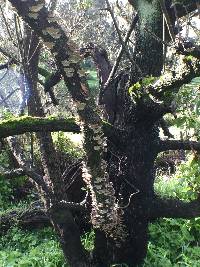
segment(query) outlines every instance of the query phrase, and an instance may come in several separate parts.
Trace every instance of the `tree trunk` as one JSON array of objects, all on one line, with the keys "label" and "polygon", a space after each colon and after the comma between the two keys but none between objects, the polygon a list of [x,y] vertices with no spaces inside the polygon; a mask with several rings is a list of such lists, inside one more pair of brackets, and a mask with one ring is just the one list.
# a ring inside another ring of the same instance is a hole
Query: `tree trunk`
[{"label": "tree trunk", "polygon": [[158,0],[138,0],[134,1],[134,5],[138,13],[139,17],[139,23],[136,32],[136,44],[135,51],[136,61],[140,68],[144,76],[159,76],[161,72],[163,65],[163,46],[162,42],[159,42],[158,39],[162,40],[162,14],[160,4]]},{"label": "tree trunk", "polygon": [[[154,195],[153,187],[154,179],[154,163],[157,153],[158,134],[157,129],[148,125],[146,121],[144,121],[135,125],[130,131],[125,143],[121,144],[123,151],[114,151],[110,158],[110,166],[109,173],[115,187],[116,193],[116,197],[122,201],[119,204],[123,211],[123,222],[128,232],[128,237],[125,242],[120,244],[118,248],[115,243],[109,239],[106,238],[103,233],[97,231],[95,244],[96,244],[94,256],[98,262],[100,262],[99,266],[108,266],[112,263],[125,263],[132,267],[142,262],[146,255],[148,238],[147,235],[149,218],[148,217],[148,209],[142,200],[148,198],[153,199]],[[116,158],[116,152],[118,156]]]},{"label": "tree trunk", "polygon": [[[115,147],[112,145],[114,140],[109,140],[111,145],[108,150],[110,150],[109,167],[109,175],[114,185],[117,199],[121,199],[120,206],[123,212],[122,220],[128,234],[125,242],[121,242],[119,246],[112,240],[107,237],[100,231],[96,231],[94,258],[99,264],[98,266],[109,266],[113,263],[122,264],[126,264],[130,267],[136,266],[142,262],[146,256],[148,240],[148,227],[149,219],[147,210],[148,208],[143,200],[147,198],[153,199],[154,195],[154,191],[153,187],[155,175],[154,168],[154,162],[158,153],[157,149],[157,145],[159,141],[158,132],[158,128],[150,118],[151,115],[145,107],[144,103],[139,101],[136,106],[131,102],[130,97],[127,92],[126,79],[121,82],[117,97],[118,108],[116,108],[116,118],[114,125],[122,129],[123,128],[124,133],[120,137],[121,142]],[[136,32],[136,45],[135,49],[136,61],[144,76],[156,76],[160,75],[163,65],[162,44],[155,39],[154,34],[162,39],[162,15],[159,1],[135,0],[134,5],[139,15],[139,23]],[[139,73],[137,68],[133,67],[132,72],[132,82],[135,83],[141,78],[141,73]],[[146,27],[149,31],[144,31]]]},{"label": "tree trunk", "polygon": [[58,208],[54,209],[50,209],[50,218],[53,225],[58,235],[59,239],[66,261],[69,263],[70,267],[90,267],[89,258],[87,260],[86,253],[86,252],[82,246],[81,242],[80,241],[80,235],[79,230],[70,212],[65,208]]}]

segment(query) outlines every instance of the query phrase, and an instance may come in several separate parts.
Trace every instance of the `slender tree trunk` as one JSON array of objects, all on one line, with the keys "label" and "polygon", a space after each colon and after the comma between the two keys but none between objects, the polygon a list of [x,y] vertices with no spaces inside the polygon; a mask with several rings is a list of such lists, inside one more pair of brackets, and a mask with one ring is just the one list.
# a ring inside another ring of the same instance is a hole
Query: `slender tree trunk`
[{"label": "slender tree trunk", "polygon": [[[68,199],[65,190],[65,185],[63,180],[58,157],[54,147],[53,141],[50,132],[41,132],[36,134],[39,141],[41,154],[42,164],[44,172],[44,179],[46,183],[52,191],[52,199],[47,196],[45,198],[45,205],[52,223],[58,235],[64,255],[71,267],[90,267],[89,262],[84,249],[81,243],[79,230],[70,210],[62,208],[56,205],[61,200],[68,201]],[[38,63],[40,51],[37,47],[39,42],[38,36],[33,31],[31,35],[30,29],[25,26],[27,35],[25,40],[26,48],[29,47],[29,57],[33,55],[28,68],[25,68],[25,74],[27,75],[31,92],[31,96],[28,107],[30,115],[35,116],[44,117],[44,113],[37,87]],[[27,56],[27,51],[24,52]]]}]

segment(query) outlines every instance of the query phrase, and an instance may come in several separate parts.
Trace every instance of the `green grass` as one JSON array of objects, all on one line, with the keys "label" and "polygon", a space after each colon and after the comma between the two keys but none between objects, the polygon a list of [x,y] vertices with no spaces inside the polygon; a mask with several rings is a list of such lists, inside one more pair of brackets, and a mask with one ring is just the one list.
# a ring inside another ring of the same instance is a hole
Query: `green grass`
[{"label": "green grass", "polygon": [[200,249],[199,245],[200,235],[200,218],[190,220],[176,219],[163,219],[149,226],[150,236],[150,241],[148,245],[148,253],[146,258],[143,267],[153,266],[158,267],[186,267],[184,266],[193,267],[191,266],[200,267]]},{"label": "green grass", "polygon": [[58,242],[52,229],[48,228],[42,230],[36,231],[24,231],[17,228],[13,228],[8,231],[6,235],[1,238],[0,251],[0,266],[5,267],[56,267],[68,267],[68,265],[64,263],[64,258]]},{"label": "green grass", "polygon": [[[20,229],[16,227],[14,227],[8,231],[7,234],[0,238],[0,266],[11,267],[68,267],[68,266],[65,262],[63,254],[58,241],[54,232],[51,228],[45,228],[47,229],[29,231]],[[86,233],[82,238],[82,242],[86,249],[90,251],[93,249],[93,243],[94,233],[92,232],[90,233]]]}]

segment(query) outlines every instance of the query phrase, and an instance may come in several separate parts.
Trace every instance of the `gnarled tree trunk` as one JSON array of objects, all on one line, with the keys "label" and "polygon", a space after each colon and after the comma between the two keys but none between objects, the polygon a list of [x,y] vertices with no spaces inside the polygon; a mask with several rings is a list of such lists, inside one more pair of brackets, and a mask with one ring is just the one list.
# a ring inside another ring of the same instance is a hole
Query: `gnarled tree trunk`
[{"label": "gnarled tree trunk", "polygon": [[[87,155],[87,161],[84,167],[84,178],[91,192],[92,204],[91,220],[96,233],[94,254],[92,266],[107,267],[113,263],[126,264],[130,267],[136,266],[142,262],[146,255],[148,238],[147,236],[148,224],[152,218],[161,217],[168,213],[170,203],[174,214],[176,209],[172,202],[159,202],[154,194],[153,186],[155,177],[154,168],[154,161],[159,152],[175,146],[180,148],[191,149],[188,144],[170,143],[166,146],[159,138],[158,131],[158,123],[164,114],[171,111],[169,107],[152,100],[141,85],[141,92],[136,92],[136,98],[131,100],[128,82],[135,83],[143,77],[150,75],[160,75],[163,63],[162,50],[162,45],[157,39],[162,38],[162,14],[160,5],[158,0],[137,0],[129,1],[134,4],[139,16],[139,22],[136,32],[135,62],[140,68],[132,66],[131,75],[127,74],[121,76],[116,85],[114,97],[114,107],[111,121],[115,130],[115,136],[108,136],[108,153],[106,148],[102,121],[95,105],[88,94],[88,87],[79,65],[80,57],[64,32],[54,19],[49,15],[42,0],[38,2],[33,0],[23,1],[10,0],[25,20],[43,39],[50,48],[55,57],[59,69],[77,106],[78,112],[84,126],[85,142],[85,148]],[[54,205],[60,203],[53,203],[50,212],[50,216],[61,240],[63,251],[71,266],[75,267],[90,266],[80,242],[80,236],[69,209]],[[68,199],[63,189],[63,184],[51,137],[48,132],[47,136],[40,135],[42,157],[44,172],[46,176],[46,184],[52,189],[54,198],[57,202]],[[190,203],[195,209],[195,214],[189,214],[193,216],[199,213],[198,202]],[[104,94],[104,101],[111,95]],[[179,212],[184,205],[179,203]],[[106,111],[110,114],[109,104]],[[28,11],[33,10],[34,15]],[[185,204],[186,209],[189,205]]]},{"label": "gnarled tree trunk", "polygon": [[[155,177],[154,166],[155,159],[158,153],[157,146],[159,144],[157,119],[155,119],[157,111],[149,113],[150,110],[144,105],[142,100],[138,102],[136,108],[131,101],[126,82],[120,81],[116,102],[119,108],[115,108],[116,112],[114,126],[124,129],[119,134],[121,142],[113,146],[114,140],[110,140],[109,151],[110,149],[109,168],[109,173],[114,185],[117,198],[123,200],[119,204],[123,212],[123,222],[128,233],[127,239],[121,243],[119,249],[116,244],[99,231],[96,232],[96,245],[95,256],[100,266],[108,266],[112,263],[125,263],[132,267],[142,262],[146,255],[147,250],[148,236],[147,237],[149,219],[148,212],[148,208],[144,199],[154,199],[154,191],[153,186]],[[159,76],[163,67],[162,43],[160,43],[154,38],[153,34],[162,39],[162,14],[159,1],[138,0],[133,2],[139,17],[139,22],[136,31],[136,46],[135,48],[136,62],[140,68],[143,76]],[[141,74],[136,67],[133,67],[131,77],[133,84],[141,78]]]}]

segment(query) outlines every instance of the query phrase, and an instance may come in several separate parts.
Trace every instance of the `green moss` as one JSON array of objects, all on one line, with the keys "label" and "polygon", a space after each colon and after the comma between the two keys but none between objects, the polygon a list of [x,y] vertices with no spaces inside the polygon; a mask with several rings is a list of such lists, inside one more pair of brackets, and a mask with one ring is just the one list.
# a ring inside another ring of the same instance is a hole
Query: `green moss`
[{"label": "green moss", "polygon": [[129,87],[128,91],[130,95],[136,94],[137,93],[140,88],[141,90],[142,85],[141,87],[141,84],[138,82],[134,84],[130,87]]},{"label": "green moss", "polygon": [[195,58],[191,55],[186,56],[184,57],[184,61],[187,63],[188,62],[189,63],[193,61],[194,59]]},{"label": "green moss", "polygon": [[145,86],[147,86],[155,82],[158,78],[159,77],[147,76],[142,80],[142,85]]},{"label": "green moss", "polygon": [[0,123],[0,138],[4,138],[9,136],[11,135],[22,134],[26,132],[36,132],[45,130],[46,131],[62,131],[60,130],[71,132],[76,132],[76,133],[80,132],[79,126],[76,123],[74,118],[60,118],[52,116],[47,118],[34,117],[28,116],[24,116],[20,117],[14,117],[6,120],[2,120]]},{"label": "green moss", "polygon": [[0,123],[0,127],[5,127],[6,129],[10,127],[12,128],[16,126],[16,125],[23,124],[26,126],[29,125],[34,125],[38,123],[39,124],[45,124],[50,121],[53,122],[53,121],[57,122],[58,120],[62,120],[67,122],[65,123],[75,123],[75,119],[73,118],[66,118],[60,119],[54,116],[50,116],[46,118],[36,117],[26,116],[22,116],[20,117],[14,117],[6,120],[2,120]]}]

